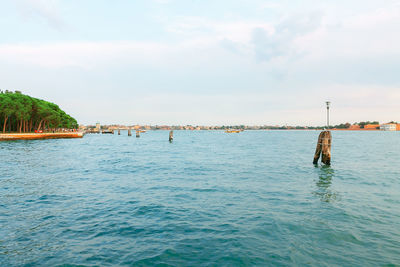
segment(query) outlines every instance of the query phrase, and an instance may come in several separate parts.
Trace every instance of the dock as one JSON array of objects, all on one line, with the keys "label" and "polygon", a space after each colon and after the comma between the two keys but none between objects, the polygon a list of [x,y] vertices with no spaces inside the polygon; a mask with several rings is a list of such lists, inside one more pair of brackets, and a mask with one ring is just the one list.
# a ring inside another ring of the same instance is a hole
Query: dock
[{"label": "dock", "polygon": [[63,132],[59,133],[18,133],[0,134],[0,141],[21,140],[29,140],[48,139],[52,139],[73,138],[82,138],[84,134],[81,132]]}]

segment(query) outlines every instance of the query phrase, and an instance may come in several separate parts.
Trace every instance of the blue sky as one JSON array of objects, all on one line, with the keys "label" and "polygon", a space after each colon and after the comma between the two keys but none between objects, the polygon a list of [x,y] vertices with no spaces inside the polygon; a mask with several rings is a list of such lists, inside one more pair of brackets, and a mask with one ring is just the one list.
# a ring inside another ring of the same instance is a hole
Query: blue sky
[{"label": "blue sky", "polygon": [[324,101],[332,101],[332,123],[371,120],[387,121],[394,120],[400,121],[400,0],[333,1],[289,0],[276,1],[244,0],[184,0],[110,1],[96,0],[2,0],[0,7],[0,89],[18,89],[30,95],[52,101],[83,123],[164,124],[220,125],[224,124],[321,125],[325,122]]}]

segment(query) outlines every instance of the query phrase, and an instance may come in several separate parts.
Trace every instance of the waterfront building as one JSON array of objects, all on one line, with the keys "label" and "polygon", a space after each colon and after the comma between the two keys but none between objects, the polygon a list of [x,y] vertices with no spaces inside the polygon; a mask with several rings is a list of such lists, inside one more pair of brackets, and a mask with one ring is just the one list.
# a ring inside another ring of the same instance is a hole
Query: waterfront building
[{"label": "waterfront building", "polygon": [[100,130],[100,126],[101,127],[99,122],[97,122],[96,125],[96,129],[99,130]]},{"label": "waterfront building", "polygon": [[357,124],[353,124],[355,125],[351,125],[349,128],[349,130],[359,130],[362,128]]},{"label": "waterfront building", "polygon": [[365,130],[374,130],[379,129],[380,125],[378,124],[366,124],[364,127]]},{"label": "waterfront building", "polygon": [[381,130],[384,131],[395,131],[399,129],[399,127],[400,129],[399,124],[391,123],[385,123],[387,124],[382,124],[380,127]]}]

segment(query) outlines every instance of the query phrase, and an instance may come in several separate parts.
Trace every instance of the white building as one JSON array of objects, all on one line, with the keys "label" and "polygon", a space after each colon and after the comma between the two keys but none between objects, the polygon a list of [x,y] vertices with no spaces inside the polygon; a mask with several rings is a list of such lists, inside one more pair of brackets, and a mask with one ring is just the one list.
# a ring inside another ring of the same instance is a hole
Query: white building
[{"label": "white building", "polygon": [[380,125],[380,129],[383,131],[396,131],[397,129],[397,124],[391,123],[386,123],[388,124],[384,124]]}]

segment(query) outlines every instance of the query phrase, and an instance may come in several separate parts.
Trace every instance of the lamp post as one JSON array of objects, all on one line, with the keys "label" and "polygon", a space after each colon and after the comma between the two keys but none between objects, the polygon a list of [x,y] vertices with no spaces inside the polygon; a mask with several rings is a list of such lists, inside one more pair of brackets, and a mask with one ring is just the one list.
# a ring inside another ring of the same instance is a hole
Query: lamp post
[{"label": "lamp post", "polygon": [[327,127],[329,131],[329,114],[330,102],[328,101],[326,102],[327,112]]}]

